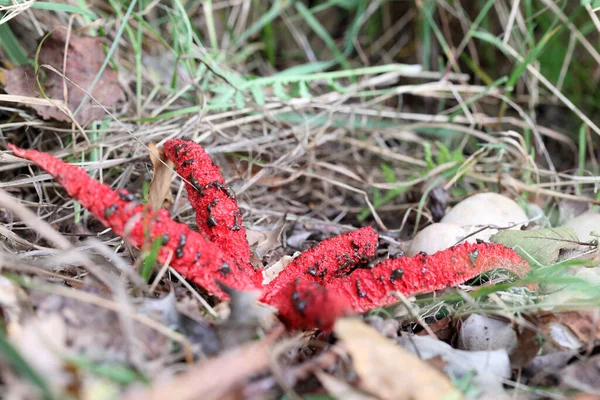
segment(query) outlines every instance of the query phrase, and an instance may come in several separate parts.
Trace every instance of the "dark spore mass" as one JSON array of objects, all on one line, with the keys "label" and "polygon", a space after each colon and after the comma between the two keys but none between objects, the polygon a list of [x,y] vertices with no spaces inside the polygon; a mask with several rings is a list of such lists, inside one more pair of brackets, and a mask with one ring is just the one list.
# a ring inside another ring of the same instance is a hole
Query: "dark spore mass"
[{"label": "dark spore mass", "polygon": [[217,220],[212,216],[212,211],[214,207],[218,204],[218,199],[216,199],[213,201],[207,206],[208,216],[206,221],[208,226],[211,227],[217,226],[218,224]]},{"label": "dark spore mass", "polygon": [[390,276],[390,280],[393,284],[396,280],[401,280],[403,276],[404,272],[404,270],[400,268],[399,268],[392,271]]},{"label": "dark spore mass", "polygon": [[186,246],[187,237],[185,234],[181,234],[179,238],[179,241],[178,246],[175,251],[175,254],[176,258],[181,258],[183,257],[185,253],[184,252],[185,244]]},{"label": "dark spore mass", "polygon": [[201,255],[201,254],[199,251],[197,252],[192,264],[194,264],[200,259]]},{"label": "dark spore mass", "polygon": [[116,203],[105,208],[104,216],[108,219],[109,218],[118,210],[118,206]]},{"label": "dark spore mass", "polygon": [[227,263],[224,263],[218,270],[225,277],[232,273],[232,271]]},{"label": "dark spore mass", "polygon": [[363,290],[362,289],[361,285],[360,280],[357,279],[355,282],[357,290],[357,295],[360,297],[364,297],[366,296],[366,292]]},{"label": "dark spore mass", "polygon": [[297,286],[298,280],[296,280],[296,286],[292,294],[292,298],[291,299],[295,309],[302,315],[303,315],[307,305],[308,304],[306,300],[302,299],[299,292],[298,293]]},{"label": "dark spore mass", "polygon": [[180,156],[180,151],[187,148],[187,145],[184,143],[180,143],[174,146],[174,148],[176,157],[179,158]]},{"label": "dark spore mass", "polygon": [[234,214],[234,225],[232,226],[231,231],[238,231],[241,229],[241,225],[240,221],[241,217],[241,214],[238,209]]},{"label": "dark spore mass", "polygon": [[122,190],[119,190],[118,193],[119,198],[123,201],[125,201],[130,202],[135,200],[135,195],[132,194]]},{"label": "dark spore mass", "polygon": [[305,271],[305,273],[310,275],[314,277],[318,276],[317,275],[317,266],[315,265],[311,266]]},{"label": "dark spore mass", "polygon": [[469,253],[469,260],[472,267],[475,267],[475,263],[477,260],[479,256],[479,250],[477,249],[476,248],[473,252]]}]

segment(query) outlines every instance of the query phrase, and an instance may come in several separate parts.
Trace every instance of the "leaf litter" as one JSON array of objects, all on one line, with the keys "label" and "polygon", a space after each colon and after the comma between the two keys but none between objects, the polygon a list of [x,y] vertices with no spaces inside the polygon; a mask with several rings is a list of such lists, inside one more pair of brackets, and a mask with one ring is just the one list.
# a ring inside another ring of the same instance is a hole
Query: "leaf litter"
[{"label": "leaf litter", "polygon": [[[7,94],[61,100],[65,100],[69,110],[74,113],[83,100],[83,106],[75,118],[82,126],[86,126],[94,120],[102,118],[106,112],[94,102],[86,93],[94,82],[106,58],[103,48],[103,39],[99,37],[82,36],[62,26],[57,26],[45,37],[39,42],[41,47],[37,56],[39,70],[37,74],[33,66],[28,65],[2,70],[6,84],[4,88]],[[117,104],[123,96],[123,92],[118,81],[117,73],[109,65],[101,74],[93,89],[89,94],[107,108],[111,108]],[[71,117],[55,107],[48,105],[38,105],[32,104],[31,107],[44,119],[54,119],[60,121],[71,121]],[[45,68],[46,64],[61,72],[62,76]],[[65,47],[67,40],[66,57],[65,59]],[[38,86],[38,78],[41,83],[42,87]]]}]

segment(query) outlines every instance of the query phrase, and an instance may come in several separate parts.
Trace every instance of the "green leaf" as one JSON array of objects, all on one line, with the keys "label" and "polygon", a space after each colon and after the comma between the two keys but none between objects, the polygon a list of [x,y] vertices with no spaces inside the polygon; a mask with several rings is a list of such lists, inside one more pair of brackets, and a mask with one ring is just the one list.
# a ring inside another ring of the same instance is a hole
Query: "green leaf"
[{"label": "green leaf", "polygon": [[162,237],[158,237],[153,240],[149,254],[146,254],[143,260],[141,270],[141,275],[144,280],[148,281],[153,271],[158,258],[158,254],[163,243],[161,242],[163,241]]},{"label": "green leaf", "polygon": [[300,97],[307,99],[311,98],[312,97],[307,85],[304,81],[300,82],[299,83],[299,93]]},{"label": "green leaf", "polygon": [[265,97],[262,88],[255,86],[251,86],[250,89],[252,95],[255,101],[258,105],[263,106],[265,103]]},{"label": "green leaf", "polygon": [[500,244],[513,249],[522,257],[526,260],[535,262],[543,266],[547,266],[552,265],[559,261],[559,257],[569,250],[575,253],[589,250],[589,246],[579,245],[579,239],[573,229],[564,227],[525,231],[509,230],[501,231],[490,238],[490,241]]},{"label": "green leaf", "polygon": [[280,99],[285,101],[290,99],[288,98],[290,98],[281,82],[275,82],[273,85],[273,94]]},{"label": "green leaf", "polygon": [[434,163],[431,149],[431,145],[429,142],[425,141],[424,143],[423,141],[424,153],[424,159],[427,163],[428,169],[432,169],[435,167],[435,163]]},{"label": "green leaf", "polygon": [[128,366],[114,363],[99,363],[80,357],[78,358],[72,358],[68,359],[69,363],[75,366],[79,369],[88,371],[93,374],[123,385],[129,384],[137,381],[148,382],[148,379],[144,376]]},{"label": "green leaf", "polygon": [[285,77],[295,75],[307,75],[323,71],[335,65],[335,62],[329,61],[317,61],[319,62],[298,65],[291,67],[280,72],[272,76],[274,78],[281,77]]},{"label": "green leaf", "polygon": [[392,166],[391,168],[388,164],[382,163],[380,166],[383,175],[386,182],[391,183],[395,183],[396,179]]},{"label": "green leaf", "polygon": [[226,87],[228,88],[223,90],[222,94],[216,97],[210,102],[211,106],[218,107],[228,107],[232,98],[233,98],[236,92],[236,91],[233,87],[229,86]]},{"label": "green leaf", "polygon": [[243,109],[245,106],[245,100],[244,96],[241,91],[236,91],[234,98],[235,103],[237,108],[239,109]]}]

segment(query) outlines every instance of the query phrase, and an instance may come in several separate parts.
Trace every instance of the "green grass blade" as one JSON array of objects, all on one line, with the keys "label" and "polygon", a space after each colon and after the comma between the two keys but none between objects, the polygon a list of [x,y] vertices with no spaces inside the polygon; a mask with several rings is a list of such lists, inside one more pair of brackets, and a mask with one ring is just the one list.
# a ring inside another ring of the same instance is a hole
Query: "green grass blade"
[{"label": "green grass blade", "polygon": [[510,76],[506,86],[511,91],[520,77],[526,69],[529,64],[535,60],[555,33],[559,31],[563,27],[557,27],[552,30],[544,35],[538,44],[531,50],[527,56],[513,71]]},{"label": "green grass blade", "polygon": [[295,2],[295,8],[304,19],[309,26],[322,40],[338,62],[344,69],[350,69],[351,67],[348,61],[342,52],[338,48],[335,42],[326,30],[305,5],[300,2]]},{"label": "green grass blade", "polygon": [[8,24],[0,24],[0,45],[4,51],[9,61],[13,64],[17,66],[27,64],[28,62],[27,54],[23,47],[21,46],[16,37],[10,28]]}]

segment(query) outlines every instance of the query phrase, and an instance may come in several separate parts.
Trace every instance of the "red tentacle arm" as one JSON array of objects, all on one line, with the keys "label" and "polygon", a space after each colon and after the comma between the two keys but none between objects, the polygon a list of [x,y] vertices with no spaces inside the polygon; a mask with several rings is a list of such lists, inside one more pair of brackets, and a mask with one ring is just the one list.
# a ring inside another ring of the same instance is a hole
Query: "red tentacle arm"
[{"label": "red tentacle arm", "polygon": [[[394,296],[393,292],[409,295],[440,290],[463,283],[485,272],[495,269],[506,269],[518,276],[523,277],[529,270],[529,265],[512,250],[501,245],[488,243],[476,244],[465,243],[431,255],[419,254],[413,257],[402,257],[384,261],[371,268],[359,268],[343,276],[325,280],[320,284],[303,280],[290,283],[280,283],[276,290],[264,294],[262,300],[279,308],[281,319],[291,327],[308,329],[316,327],[325,330],[329,329],[336,318],[350,312],[363,312],[397,302],[398,298]],[[309,294],[310,289],[317,292],[313,295]]]},{"label": "red tentacle arm", "polygon": [[326,287],[330,290],[334,290],[346,299],[350,307],[357,312],[362,312],[378,307],[384,306],[398,301],[397,297],[393,296],[392,292],[398,292],[404,295],[411,295],[441,290],[458,285],[486,272],[495,269],[505,269],[518,276],[522,277],[526,275],[529,270],[529,265],[511,249],[498,244],[483,243],[479,244],[465,243],[430,255],[420,254],[410,257],[403,257],[386,260],[369,269],[358,269],[349,275],[336,282],[332,282]]},{"label": "red tentacle arm", "polygon": [[346,298],[316,282],[306,280],[301,278],[297,278],[292,281],[285,284],[269,298],[269,302],[278,309],[279,319],[285,324],[288,329],[312,329],[316,328],[327,331],[332,330],[336,319],[344,315],[353,313],[346,300]]},{"label": "red tentacle arm", "polygon": [[164,149],[168,158],[174,162],[177,173],[187,180],[186,187],[189,201],[195,211],[198,230],[203,233],[224,252],[234,258],[243,269],[250,265],[251,252],[246,237],[246,232],[242,224],[242,217],[233,191],[225,182],[218,167],[206,153],[202,146],[194,142],[177,139],[170,139],[164,145]]},{"label": "red tentacle arm", "polygon": [[135,201],[135,197],[125,190],[114,191],[109,187],[89,177],[85,170],[57,159],[51,155],[33,150],[25,150],[9,144],[9,148],[18,156],[32,161],[51,175],[63,186],[69,195],[80,202],[82,206],[89,210],[96,219],[135,246],[140,247],[157,238],[161,238],[163,245],[159,252],[158,261],[165,264],[170,258],[170,265],[187,278],[196,283],[211,293],[223,299],[228,297],[215,282],[218,280],[229,286],[239,290],[248,290],[256,287],[255,275],[245,271],[238,273],[236,260],[221,251],[217,246],[186,226],[171,219],[167,210],[163,209],[156,211]]},{"label": "red tentacle arm", "polygon": [[279,297],[278,292],[291,282],[298,278],[308,281],[317,282],[326,285],[351,271],[357,264],[366,262],[373,258],[377,249],[378,235],[372,227],[365,227],[354,231],[326,239],[314,247],[303,252],[297,257],[272,281],[267,285],[260,301],[274,305]]}]

